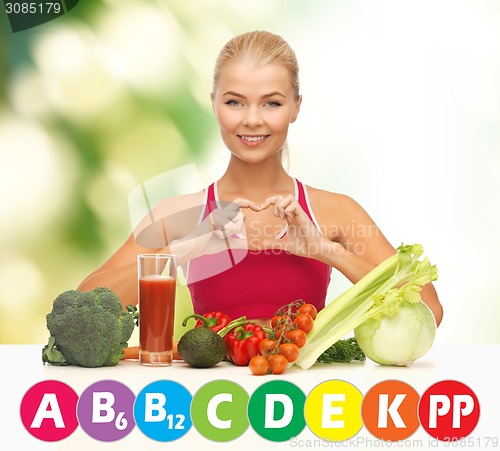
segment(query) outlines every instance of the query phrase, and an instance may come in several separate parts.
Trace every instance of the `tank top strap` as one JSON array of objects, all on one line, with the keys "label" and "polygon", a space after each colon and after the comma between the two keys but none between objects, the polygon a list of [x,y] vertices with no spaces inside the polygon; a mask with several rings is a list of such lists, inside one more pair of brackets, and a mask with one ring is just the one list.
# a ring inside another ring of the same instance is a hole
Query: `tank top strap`
[{"label": "tank top strap", "polygon": [[217,208],[217,201],[215,195],[215,183],[211,183],[205,190],[204,199],[204,204],[201,217],[200,218],[199,223],[201,223],[213,210]]},{"label": "tank top strap", "polygon": [[312,222],[314,222],[313,217],[310,210],[306,192],[304,186],[299,180],[295,179],[297,186],[297,199],[299,204]]},{"label": "tank top strap", "polygon": [[312,209],[309,200],[306,187],[302,184],[299,180],[295,179],[297,187],[297,199],[300,205],[311,221],[315,225],[317,229],[321,231],[321,229]]}]

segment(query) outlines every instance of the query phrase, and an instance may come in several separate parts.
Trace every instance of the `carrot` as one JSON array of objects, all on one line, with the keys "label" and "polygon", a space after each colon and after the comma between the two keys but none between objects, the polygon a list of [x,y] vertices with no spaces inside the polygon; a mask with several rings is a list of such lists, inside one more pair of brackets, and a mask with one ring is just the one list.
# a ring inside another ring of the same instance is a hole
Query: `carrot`
[{"label": "carrot", "polygon": [[175,341],[173,343],[173,360],[183,360],[178,351],[178,343],[179,342]]},{"label": "carrot", "polygon": [[[139,358],[139,346],[128,346],[124,351],[124,356],[121,360],[138,360]],[[182,359],[178,352],[177,343],[175,340],[173,343],[173,359],[176,360],[182,360]]]},{"label": "carrot", "polygon": [[123,360],[138,360],[139,358],[139,346],[128,346],[124,351],[124,355],[122,359]]}]

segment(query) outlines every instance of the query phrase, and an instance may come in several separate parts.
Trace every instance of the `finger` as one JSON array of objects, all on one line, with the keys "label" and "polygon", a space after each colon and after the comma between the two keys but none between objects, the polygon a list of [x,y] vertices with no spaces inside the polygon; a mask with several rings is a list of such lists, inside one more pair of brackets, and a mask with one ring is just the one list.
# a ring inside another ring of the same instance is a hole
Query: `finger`
[{"label": "finger", "polygon": [[233,222],[234,226],[234,230],[233,233],[235,234],[239,234],[244,230],[245,220],[245,216],[240,210],[240,213],[234,218]]},{"label": "finger", "polygon": [[235,210],[239,210],[239,208],[249,208],[254,211],[258,212],[262,209],[253,202],[247,199],[237,198],[229,204],[231,209]]},{"label": "finger", "polygon": [[268,198],[264,201],[264,202],[260,207],[261,209],[265,209],[269,207],[271,205],[275,205],[275,203],[283,196],[272,196]]},{"label": "finger", "polygon": [[293,212],[295,209],[296,201],[292,196],[288,196],[280,200],[276,205],[279,215],[281,219],[285,219],[285,217],[293,218]]},{"label": "finger", "polygon": [[211,214],[210,213],[212,227],[215,229],[218,229],[222,227],[226,223],[231,220],[219,209],[215,209],[217,210],[213,210]]},{"label": "finger", "polygon": [[296,202],[290,202],[290,204],[285,207],[284,210],[284,216],[285,214],[287,220],[292,220],[294,216],[296,216],[298,213],[298,203]]}]

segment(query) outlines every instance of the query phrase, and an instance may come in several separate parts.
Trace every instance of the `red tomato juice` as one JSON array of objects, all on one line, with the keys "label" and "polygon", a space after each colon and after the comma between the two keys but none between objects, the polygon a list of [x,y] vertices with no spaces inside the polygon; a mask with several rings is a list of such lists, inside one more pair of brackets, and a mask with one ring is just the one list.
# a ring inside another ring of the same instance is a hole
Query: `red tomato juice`
[{"label": "red tomato juice", "polygon": [[171,353],[173,336],[176,282],[175,278],[170,277],[156,276],[145,276],[139,280],[139,292],[140,296],[139,307],[139,321],[140,349],[148,353],[169,352]]}]

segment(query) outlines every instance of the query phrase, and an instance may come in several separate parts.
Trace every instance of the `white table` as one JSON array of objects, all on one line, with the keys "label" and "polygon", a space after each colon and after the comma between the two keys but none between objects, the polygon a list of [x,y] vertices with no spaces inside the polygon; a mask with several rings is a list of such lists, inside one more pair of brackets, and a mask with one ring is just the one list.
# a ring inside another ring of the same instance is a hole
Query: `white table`
[{"label": "white table", "polygon": [[[316,386],[322,382],[332,379],[344,380],[354,385],[364,394],[374,385],[384,380],[397,379],[408,383],[421,395],[428,387],[442,380],[453,379],[467,384],[477,395],[481,408],[479,424],[469,437],[476,439],[490,437],[500,437],[500,391],[497,365],[500,354],[500,345],[435,345],[428,354],[407,368],[380,366],[368,360],[363,363],[317,365],[306,371],[293,367],[280,376],[269,375],[259,377],[251,375],[247,367],[237,367],[224,362],[210,369],[193,369],[183,363],[164,368],[141,367],[137,362],[125,361],[116,366],[92,369],[76,367],[58,367],[44,366],[41,361],[41,345],[0,345],[1,379],[3,388],[0,417],[3,442],[12,450],[124,450],[194,450],[197,446],[204,450],[263,450],[316,449],[346,449],[346,447],[332,444],[319,446],[317,438],[306,426],[296,442],[270,442],[257,435],[251,427],[236,441],[225,443],[216,443],[208,440],[199,434],[193,426],[183,438],[171,443],[157,442],[147,437],[136,427],[128,436],[116,442],[100,442],[90,437],[79,427],[67,438],[57,443],[46,443],[32,437],[25,429],[20,419],[19,411],[21,400],[30,387],[40,381],[54,379],[70,385],[79,395],[90,385],[100,380],[109,379],[120,381],[126,385],[137,395],[147,384],[162,379],[174,380],[185,386],[193,395],[203,385],[211,380],[228,379],[240,384],[250,395],[262,384],[276,378],[287,380],[299,386],[306,395]],[[353,439],[357,449],[378,449],[388,446],[387,442],[377,443],[375,438],[364,427]],[[430,437],[420,426],[402,449],[437,449],[428,445]],[[441,442],[438,449],[454,448]],[[473,449],[494,449],[491,442],[488,448],[474,446]]]}]

